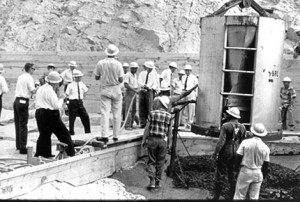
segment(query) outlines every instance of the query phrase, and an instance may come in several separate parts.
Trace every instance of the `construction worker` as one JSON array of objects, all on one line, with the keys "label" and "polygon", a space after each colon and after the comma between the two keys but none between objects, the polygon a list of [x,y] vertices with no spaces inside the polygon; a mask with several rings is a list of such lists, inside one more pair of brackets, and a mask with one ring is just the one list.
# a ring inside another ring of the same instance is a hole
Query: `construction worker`
[{"label": "construction worker", "polygon": [[176,71],[177,67],[177,63],[176,62],[172,62],[169,64],[169,68],[164,70],[161,74],[160,77],[160,87],[161,85],[160,91],[160,95],[164,95],[169,96],[171,95],[172,88],[172,80],[175,79],[171,77],[173,77],[173,73]]},{"label": "construction worker", "polygon": [[226,175],[230,185],[230,196],[232,200],[234,194],[235,188],[235,182],[236,176],[235,178],[234,172],[235,154],[238,146],[245,137],[246,133],[246,129],[244,125],[238,122],[238,119],[240,119],[240,110],[236,107],[232,107],[226,110],[227,116],[226,121],[221,127],[219,138],[213,156],[217,163],[217,164],[214,195],[214,199],[219,199],[222,190],[224,190],[226,177]]},{"label": "construction worker", "polygon": [[97,140],[103,140],[106,144],[108,141],[109,117],[110,113],[110,109],[112,110],[113,118],[113,140],[117,141],[119,136],[121,124],[122,100],[122,94],[120,84],[123,82],[124,72],[122,65],[119,61],[114,58],[119,52],[119,48],[113,44],[110,44],[105,50],[107,58],[99,61],[96,66],[94,70],[95,79],[100,81],[100,110],[101,118],[100,118],[102,130],[101,131],[101,135],[102,137]]},{"label": "construction worker", "polygon": [[[3,94],[7,93],[8,91],[8,86],[6,81],[3,75],[2,75],[4,72],[4,68],[3,64],[0,63],[0,117],[1,119],[2,105],[2,98]],[[3,125],[1,122],[0,125]]]},{"label": "construction worker", "polygon": [[[53,63],[49,63],[51,64],[48,64],[47,68],[48,72],[43,73],[43,74],[39,80],[39,86],[41,86],[45,84],[46,83],[45,78],[49,73],[56,70],[56,68],[54,64]],[[58,96],[60,95],[59,88],[58,89],[57,87],[56,92]],[[63,80],[62,80],[59,86],[61,86],[63,84]]]},{"label": "construction worker", "polygon": [[147,125],[144,131],[142,145],[145,149],[146,146],[148,150],[148,156],[149,158],[147,164],[147,168],[148,174],[150,181],[150,183],[147,188],[150,189],[157,189],[161,187],[160,182],[162,178],[162,173],[164,169],[165,159],[167,152],[167,140],[171,130],[171,120],[172,116],[168,111],[170,99],[166,96],[159,96],[154,99],[153,108],[154,109],[149,115]]},{"label": "construction worker", "polygon": [[[296,95],[296,91],[295,90],[290,84],[292,81],[289,77],[285,77],[283,80],[283,87],[281,87],[280,91],[281,105],[280,109],[281,115],[282,128],[285,129],[287,129],[287,123],[289,126],[291,131],[293,131],[295,128],[294,123],[293,112]],[[287,121],[288,118],[288,123]]]},{"label": "construction worker", "polygon": [[[172,84],[172,90],[175,96],[176,95],[180,95],[182,93],[183,89],[183,85],[182,78],[184,74],[185,76],[185,72],[184,70],[180,70],[178,73],[178,77],[173,79]],[[179,116],[179,124],[180,126],[183,125],[182,115],[182,111],[180,111]]]},{"label": "construction worker", "polygon": [[31,97],[36,91],[35,84],[32,75],[35,70],[34,65],[35,64],[30,63],[26,63],[24,67],[25,72],[18,77],[16,85],[15,96],[15,100],[13,104],[14,116],[15,129],[16,139],[16,147],[18,151],[19,149],[20,154],[27,154],[27,149],[26,147],[27,143],[28,129],[27,127],[29,115],[29,100]]},{"label": "construction worker", "polygon": [[157,80],[157,72],[152,70],[155,68],[154,62],[150,61],[146,61],[144,64],[145,68],[148,70],[140,72],[138,79],[139,87],[140,87],[139,96],[139,110],[140,124],[140,128],[145,128],[148,115],[149,115],[153,108],[153,102],[155,91],[159,88]]},{"label": "construction worker", "polygon": [[[125,89],[124,82],[122,82],[121,85],[121,89],[123,98],[122,103],[122,121],[126,120],[125,119],[126,114],[125,109]],[[125,62],[124,62],[122,66],[123,66],[124,75],[128,74],[126,73],[129,72],[129,64]]]},{"label": "construction worker", "polygon": [[[138,84],[137,75],[136,73],[139,66],[137,62],[131,62],[130,65],[130,72],[126,73],[124,76],[125,96],[125,108],[126,116],[128,112],[129,113],[128,118],[125,124],[125,130],[130,130],[134,129],[133,123],[134,123],[136,112],[136,98],[135,96],[138,92]],[[130,110],[130,105],[131,101],[132,103],[131,109]]]},{"label": "construction worker", "polygon": [[69,130],[71,135],[75,135],[74,128],[74,123],[77,115],[79,116],[84,127],[85,133],[89,133],[91,132],[90,125],[90,121],[89,116],[83,104],[83,100],[88,90],[88,89],[85,84],[81,81],[83,75],[81,71],[76,69],[73,72],[74,81],[68,85],[68,86],[65,93],[69,100],[68,110],[69,112]]},{"label": "construction worker", "polygon": [[[198,80],[196,76],[195,75],[190,72],[192,72],[192,68],[191,65],[187,64],[184,66],[185,74],[182,79],[183,81],[183,91],[186,91],[190,89],[197,84],[198,84]],[[194,121],[195,111],[195,103],[190,103],[185,109],[187,116],[187,120],[186,129],[190,130],[191,129],[191,125]],[[196,100],[197,93],[197,89],[195,89],[195,91],[190,94],[186,97],[186,100]]]},{"label": "construction worker", "polygon": [[238,177],[234,196],[233,200],[245,200],[248,194],[250,200],[259,200],[259,195],[260,189],[263,179],[266,177],[268,169],[268,164],[270,160],[270,150],[268,146],[260,139],[268,134],[263,124],[258,123],[253,125],[250,129],[253,136],[252,138],[246,139],[241,143],[237,151],[237,165],[239,168],[239,173]]},{"label": "construction worker", "polygon": [[42,156],[46,158],[53,157],[51,149],[51,136],[53,132],[60,142],[64,143],[68,145],[66,150],[67,156],[74,156],[75,154],[74,146],[69,132],[65,125],[62,121],[60,114],[60,110],[63,104],[64,98],[58,99],[55,89],[59,87],[59,83],[63,80],[62,79],[57,71],[51,71],[45,79],[47,83],[42,86],[37,90],[36,99],[36,111],[35,116],[39,132],[39,136],[37,141],[35,157]]}]

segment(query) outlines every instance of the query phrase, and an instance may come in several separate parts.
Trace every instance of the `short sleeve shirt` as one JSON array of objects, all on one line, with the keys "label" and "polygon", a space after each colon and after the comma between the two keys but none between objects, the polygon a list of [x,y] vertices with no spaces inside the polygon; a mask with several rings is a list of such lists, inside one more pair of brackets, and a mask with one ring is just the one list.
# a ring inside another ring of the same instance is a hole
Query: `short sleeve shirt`
[{"label": "short sleeve shirt", "polygon": [[29,99],[31,95],[31,90],[32,92],[35,88],[35,86],[33,78],[29,73],[26,72],[24,73],[18,77],[16,85],[15,96],[16,97],[20,97],[27,98]]},{"label": "short sleeve shirt", "polygon": [[127,72],[124,76],[124,83],[126,83],[130,85],[130,86],[134,88],[138,88],[138,83],[137,76],[135,73],[134,76],[131,72]]},{"label": "short sleeve shirt", "polygon": [[[88,90],[88,89],[85,84],[81,81],[79,82],[75,82],[75,81],[68,85],[68,86],[65,93],[68,95],[70,100],[73,100],[81,98],[80,99],[82,100],[83,98],[84,92],[85,94]],[[79,85],[79,90],[80,96],[79,98],[78,92],[78,83]]]},{"label": "short sleeve shirt", "polygon": [[241,164],[246,167],[250,169],[260,169],[262,166],[264,161],[269,162],[270,160],[269,156],[270,154],[270,150],[269,148],[260,138],[256,137],[251,137],[253,138],[243,140],[239,147],[236,153],[243,156],[242,162]]},{"label": "short sleeve shirt", "polygon": [[287,89],[283,87],[281,87],[280,91],[281,103],[284,104],[291,104],[291,100],[292,98],[296,98],[296,92],[294,88],[292,87],[290,87]]},{"label": "short sleeve shirt", "polygon": [[96,76],[100,76],[100,86],[111,86],[120,85],[119,78],[124,76],[124,71],[121,63],[115,59],[113,58],[106,58],[104,59],[99,61],[96,66],[93,72]]}]

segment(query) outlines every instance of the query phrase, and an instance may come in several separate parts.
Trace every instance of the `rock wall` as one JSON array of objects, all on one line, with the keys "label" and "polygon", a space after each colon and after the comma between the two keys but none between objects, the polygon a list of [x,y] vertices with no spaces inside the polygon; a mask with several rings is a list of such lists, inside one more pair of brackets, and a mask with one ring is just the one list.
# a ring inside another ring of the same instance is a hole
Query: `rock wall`
[{"label": "rock wall", "polygon": [[[102,50],[110,43],[115,43],[120,47],[121,51],[154,52],[199,53],[200,43],[200,18],[212,13],[229,0],[2,0],[0,4],[0,22],[1,26],[0,35],[0,50],[7,51],[53,51],[57,50],[68,51],[98,51]],[[296,0],[256,0],[262,7],[274,10],[272,17],[284,19],[287,23],[287,37],[285,45],[285,53],[291,53],[294,45],[300,38],[295,31],[300,27],[300,1]],[[238,6],[229,10],[226,14],[241,15],[259,15],[251,8],[241,10]]]}]

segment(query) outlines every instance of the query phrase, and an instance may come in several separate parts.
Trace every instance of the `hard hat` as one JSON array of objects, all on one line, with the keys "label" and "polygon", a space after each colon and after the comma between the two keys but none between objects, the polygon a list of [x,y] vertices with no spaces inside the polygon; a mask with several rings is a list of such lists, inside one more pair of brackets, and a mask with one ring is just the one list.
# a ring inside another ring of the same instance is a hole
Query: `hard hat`
[{"label": "hard hat", "polygon": [[77,65],[76,61],[70,61],[68,65],[68,66],[73,67],[77,67]]},{"label": "hard hat", "polygon": [[159,96],[158,98],[165,108],[169,108],[168,107],[170,100],[168,96]]},{"label": "hard hat", "polygon": [[55,68],[55,65],[52,63],[50,63],[50,65],[49,63],[47,67],[51,67]]},{"label": "hard hat", "polygon": [[185,71],[183,70],[181,70],[177,73],[180,74],[185,75]]},{"label": "hard hat", "polygon": [[112,44],[110,44],[105,50],[106,55],[110,56],[114,56],[118,54],[119,53],[119,49],[116,45]]},{"label": "hard hat", "polygon": [[3,73],[4,72],[4,68],[3,64],[0,63],[0,73]]},{"label": "hard hat", "polygon": [[152,61],[146,61],[144,64],[146,67],[151,69],[155,68],[154,62]]},{"label": "hard hat", "polygon": [[169,65],[169,67],[172,67],[177,68],[177,63],[175,62],[171,62]]},{"label": "hard hat", "polygon": [[292,80],[288,77],[284,77],[283,82],[292,82]]},{"label": "hard hat", "polygon": [[59,73],[55,71],[52,71],[52,73],[51,71],[45,79],[47,82],[52,83],[60,83],[62,80],[62,78],[61,78]]},{"label": "hard hat", "polygon": [[266,130],[264,125],[261,123],[257,123],[253,126],[251,126],[250,130],[254,135],[258,136],[263,137],[267,135],[267,130]]},{"label": "hard hat", "polygon": [[76,68],[73,72],[73,77],[82,77],[84,75],[80,70],[76,70]]},{"label": "hard hat", "polygon": [[192,70],[192,69],[191,65],[187,64],[186,66],[185,64],[184,70]]},{"label": "hard hat", "polygon": [[131,62],[130,64],[130,68],[138,68],[139,66],[137,62]]},{"label": "hard hat", "polygon": [[232,107],[227,110],[226,111],[228,114],[236,118],[240,119],[241,118],[240,115],[240,110],[236,107]]},{"label": "hard hat", "polygon": [[129,67],[129,64],[125,62],[125,64],[124,62],[122,66],[125,67]]}]

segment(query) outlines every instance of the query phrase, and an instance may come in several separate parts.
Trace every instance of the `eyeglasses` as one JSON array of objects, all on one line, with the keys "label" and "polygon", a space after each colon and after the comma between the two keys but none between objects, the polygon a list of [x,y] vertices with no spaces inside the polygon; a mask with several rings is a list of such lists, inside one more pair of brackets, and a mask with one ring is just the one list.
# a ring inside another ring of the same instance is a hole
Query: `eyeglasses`
[{"label": "eyeglasses", "polygon": [[35,71],[35,68],[33,67],[30,68],[34,71]]}]

